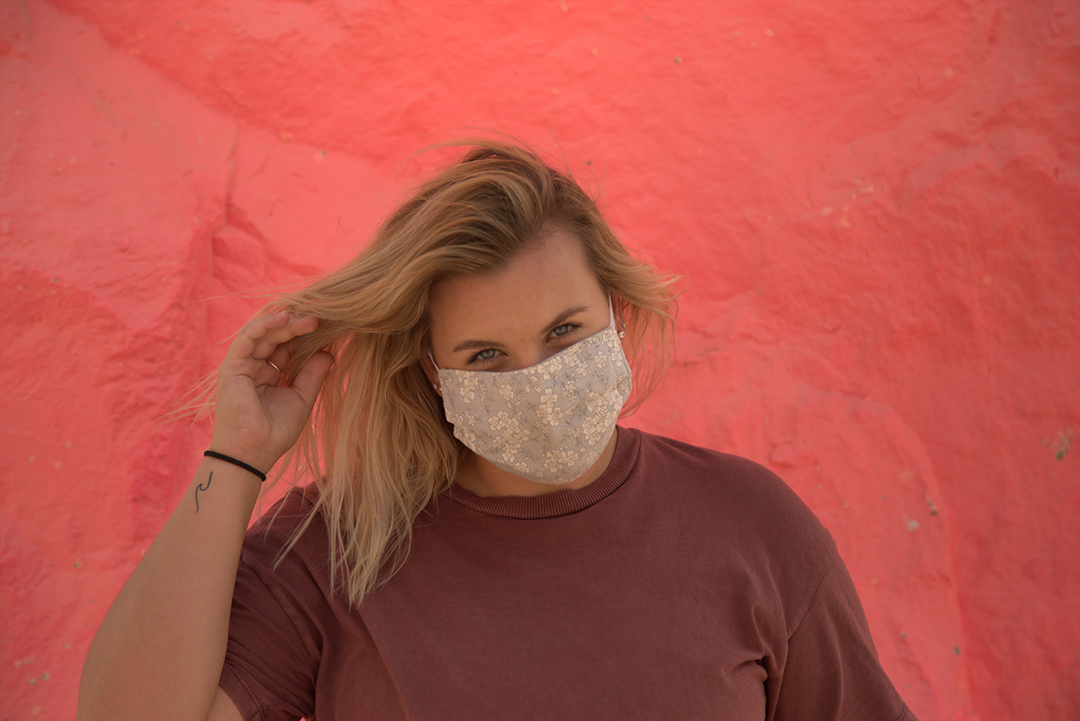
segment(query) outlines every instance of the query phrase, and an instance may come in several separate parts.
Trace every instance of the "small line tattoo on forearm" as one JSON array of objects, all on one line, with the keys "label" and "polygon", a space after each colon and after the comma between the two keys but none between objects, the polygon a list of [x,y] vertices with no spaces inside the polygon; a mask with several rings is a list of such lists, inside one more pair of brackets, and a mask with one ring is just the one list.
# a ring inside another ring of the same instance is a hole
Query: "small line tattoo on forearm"
[{"label": "small line tattoo on forearm", "polygon": [[196,513],[200,512],[199,511],[199,491],[207,491],[209,488],[212,480],[213,472],[210,472],[209,476],[205,484],[206,485],[201,484],[197,485],[195,493]]}]

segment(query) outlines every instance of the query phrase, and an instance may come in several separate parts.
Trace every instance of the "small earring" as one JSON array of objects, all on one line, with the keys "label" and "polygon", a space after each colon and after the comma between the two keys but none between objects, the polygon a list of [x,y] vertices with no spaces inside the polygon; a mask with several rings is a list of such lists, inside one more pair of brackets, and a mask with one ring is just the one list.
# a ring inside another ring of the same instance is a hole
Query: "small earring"
[{"label": "small earring", "polygon": [[626,331],[621,329],[618,333],[618,337],[621,339],[625,339],[626,335]]}]

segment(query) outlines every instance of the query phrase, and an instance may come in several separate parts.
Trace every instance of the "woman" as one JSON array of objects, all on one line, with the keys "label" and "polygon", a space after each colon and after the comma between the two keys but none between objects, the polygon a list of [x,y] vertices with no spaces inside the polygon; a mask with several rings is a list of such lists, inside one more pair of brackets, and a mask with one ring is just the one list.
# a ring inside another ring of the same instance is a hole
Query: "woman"
[{"label": "woman", "polygon": [[[912,719],[880,668],[855,592],[828,534],[781,480],[751,462],[616,426],[617,417],[644,399],[665,364],[673,305],[667,281],[627,253],[577,183],[519,147],[484,142],[425,185],[384,223],[372,244],[351,263],[243,327],[218,373],[215,426],[210,449],[183,499],[115,602],[89,650],[80,697],[80,718],[287,719],[601,719]],[[309,478],[244,536],[263,477],[294,445],[293,458]]]}]

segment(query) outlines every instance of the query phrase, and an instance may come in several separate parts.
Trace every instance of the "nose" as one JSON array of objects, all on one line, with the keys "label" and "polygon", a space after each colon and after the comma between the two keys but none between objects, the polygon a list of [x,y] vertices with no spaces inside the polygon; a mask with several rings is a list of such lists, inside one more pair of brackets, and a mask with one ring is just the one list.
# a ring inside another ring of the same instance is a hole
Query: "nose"
[{"label": "nose", "polygon": [[506,370],[518,370],[531,367],[540,363],[555,354],[551,349],[541,346],[539,347],[524,349],[517,352],[512,356],[513,362]]}]

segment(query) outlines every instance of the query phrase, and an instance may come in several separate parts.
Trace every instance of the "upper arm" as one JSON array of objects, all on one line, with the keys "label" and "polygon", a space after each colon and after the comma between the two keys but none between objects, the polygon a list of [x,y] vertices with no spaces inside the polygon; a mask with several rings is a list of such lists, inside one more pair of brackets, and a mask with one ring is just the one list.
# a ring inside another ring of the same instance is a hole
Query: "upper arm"
[{"label": "upper arm", "polygon": [[238,569],[230,618],[229,639],[219,685],[240,711],[236,718],[285,719],[295,720],[309,715],[314,711],[316,673],[321,653],[319,625],[309,604],[322,598],[311,577],[310,569],[291,553],[277,569],[271,569],[259,558],[244,554]]},{"label": "upper arm", "polygon": [[214,696],[207,721],[244,721],[244,718],[235,703],[231,698],[222,688],[218,687]]},{"label": "upper arm", "polygon": [[788,640],[787,656],[779,683],[779,691],[772,719],[779,721],[807,718],[846,720],[851,719],[880,719],[887,721],[903,717],[904,705],[879,663],[861,605],[843,561],[837,556],[816,592],[808,610]]}]

